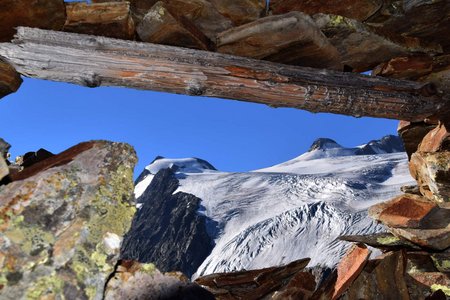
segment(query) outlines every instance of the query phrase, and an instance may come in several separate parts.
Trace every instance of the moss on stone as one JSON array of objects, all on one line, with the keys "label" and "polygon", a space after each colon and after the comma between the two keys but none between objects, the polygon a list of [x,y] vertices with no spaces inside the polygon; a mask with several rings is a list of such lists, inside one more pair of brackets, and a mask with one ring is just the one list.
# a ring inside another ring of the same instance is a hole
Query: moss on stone
[{"label": "moss on stone", "polygon": [[394,236],[389,236],[385,237],[381,237],[377,238],[377,242],[383,245],[390,245],[400,241],[400,239],[398,237]]},{"label": "moss on stone", "polygon": [[441,290],[446,294],[444,295],[450,296],[450,287],[438,284],[433,284],[431,287],[432,292],[436,292],[437,290]]},{"label": "moss on stone", "polygon": [[50,276],[42,277],[35,281],[33,285],[26,291],[26,298],[31,300],[36,299],[41,299],[45,296],[56,295],[62,294],[63,291],[64,281],[57,276],[56,272],[53,272]]}]

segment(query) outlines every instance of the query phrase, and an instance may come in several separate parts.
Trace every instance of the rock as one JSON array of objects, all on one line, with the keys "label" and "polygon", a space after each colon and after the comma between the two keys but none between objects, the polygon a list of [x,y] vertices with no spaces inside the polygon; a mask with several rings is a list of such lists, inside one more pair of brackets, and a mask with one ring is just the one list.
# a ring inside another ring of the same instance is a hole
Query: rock
[{"label": "rock", "polygon": [[264,16],[266,11],[266,0],[242,0],[238,1],[230,0],[209,0],[215,7],[220,13],[229,19],[233,22],[235,26],[239,26],[256,20]]},{"label": "rock", "polygon": [[365,0],[359,1],[337,0],[295,0],[270,0],[270,9],[275,14],[281,14],[293,11],[300,11],[310,15],[321,13],[339,15],[358,20],[363,21],[377,12],[382,4],[382,1],[378,0]]},{"label": "rock", "polygon": [[0,157],[0,183],[9,173],[9,169],[7,164],[6,163],[5,159],[1,156]]},{"label": "rock", "polygon": [[309,299],[312,295],[316,287],[315,276],[309,272],[299,272],[293,276],[293,277],[285,287],[280,290],[275,292],[270,299],[276,300],[295,299]]},{"label": "rock", "polygon": [[428,198],[438,202],[446,202],[450,201],[450,151],[441,151],[443,152],[429,153],[417,152],[412,155],[409,166],[411,175],[418,183],[421,193]]},{"label": "rock", "polygon": [[247,24],[227,30],[218,35],[217,42],[218,52],[260,59],[289,64],[321,68],[341,69],[339,54],[322,33],[309,16],[299,12],[292,12],[284,15],[269,16]]},{"label": "rock", "polygon": [[350,248],[344,258],[340,262],[337,267],[337,278],[332,296],[332,299],[338,299],[347,289],[358,276],[364,267],[370,255],[370,252],[367,247],[361,244],[359,245],[358,244]]},{"label": "rock", "polygon": [[111,277],[107,284],[104,299],[108,300],[119,299],[127,300],[138,299],[146,299],[150,300],[157,299],[191,300],[202,299],[215,299],[213,295],[199,286],[188,281],[182,274],[176,273],[168,273],[164,274],[157,270],[155,266],[151,264],[143,264],[133,261],[120,261],[114,273]]},{"label": "rock", "polygon": [[338,238],[341,240],[358,243],[363,243],[373,247],[378,248],[384,250],[389,250],[393,251],[402,249],[406,249],[410,250],[414,249],[418,250],[422,248],[406,240],[393,235],[390,233],[379,233],[377,234],[368,235],[362,236],[342,236]]},{"label": "rock", "polygon": [[349,249],[343,259],[339,263],[335,272],[318,288],[313,297],[313,299],[339,299],[352,284],[352,283],[359,275],[365,266],[371,253],[364,244],[356,244],[351,248]]},{"label": "rock", "polygon": [[6,159],[8,158],[8,154],[9,150],[11,147],[11,145],[4,140],[5,139],[0,138],[0,156]]},{"label": "rock", "polygon": [[422,229],[400,228],[390,228],[391,232],[414,243],[426,248],[439,251],[444,250],[450,247],[450,224],[444,228],[432,229]]},{"label": "rock", "polygon": [[67,18],[64,27],[64,31],[103,36],[115,38],[132,40],[134,37],[135,26],[131,15],[130,4],[127,2],[114,2],[96,3],[90,4],[82,2],[74,2],[72,3],[66,3]]},{"label": "rock", "polygon": [[179,182],[172,169],[161,169],[153,178],[142,197],[138,199],[141,206],[134,217],[130,230],[125,236],[121,252],[121,258],[128,260],[135,260],[146,263],[154,263],[158,269],[164,272],[173,271],[181,271],[190,278],[214,248],[214,242],[208,234],[207,229],[207,222],[212,221],[198,214],[200,207],[201,200],[193,195],[181,192],[175,193],[179,186]]},{"label": "rock", "polygon": [[419,56],[411,56],[397,57],[392,59],[377,66],[372,72],[372,76],[380,76],[393,78],[402,79],[414,80],[429,74],[432,72],[433,61],[431,57],[424,55]]},{"label": "rock", "polygon": [[425,135],[437,126],[433,124],[428,124],[424,122],[413,123],[405,121],[400,121],[397,131],[398,131],[399,135],[402,139],[409,159],[410,159],[412,154],[418,150],[418,147]]},{"label": "rock", "polygon": [[[22,82],[22,80],[20,76],[12,66],[6,62],[1,59],[0,60],[0,99],[12,93],[17,91],[20,86]],[[1,9],[0,11],[0,16],[1,14]],[[0,6],[2,5],[1,3]]]},{"label": "rock", "polygon": [[46,159],[54,156],[54,154],[42,148],[35,152],[27,152],[24,156],[23,154],[21,166],[25,168],[33,165],[37,163]]},{"label": "rock", "polygon": [[[294,279],[297,274],[303,270],[309,262],[309,259],[303,259],[292,262],[287,265],[279,267],[274,267],[257,270],[243,271],[237,272],[212,274],[198,278],[195,282],[206,288],[218,299],[261,299],[265,297],[271,297],[277,291],[282,291],[285,286],[289,284],[291,280],[295,280],[291,286],[295,286],[298,280]],[[311,285],[311,278],[306,275],[297,275],[306,279],[305,284],[297,288],[308,290]],[[285,289],[284,293],[288,293]]]},{"label": "rock", "polygon": [[410,299],[405,278],[405,254],[401,251],[397,251],[388,253],[374,261],[369,261],[366,265],[363,270],[346,292],[341,299],[349,300],[352,299],[401,299],[408,300]]},{"label": "rock", "polygon": [[0,228],[0,299],[58,299],[63,296],[67,299],[102,299],[106,281],[116,264],[119,254],[120,239],[128,229],[135,209],[131,201],[133,190],[133,167],[137,160],[135,153],[131,146],[125,144],[102,141],[83,143],[25,169],[32,170],[21,180],[13,181],[0,189],[0,214],[2,221]]},{"label": "rock", "polygon": [[423,139],[419,147],[418,151],[423,152],[431,152],[446,151],[450,150],[450,134],[447,128],[447,124],[442,123],[428,133]]},{"label": "rock", "polygon": [[[424,288],[431,293],[434,293],[440,290],[448,297],[450,297],[450,278],[448,274],[437,272],[412,272],[407,274],[412,278],[408,280],[409,285],[416,287],[421,286],[422,290]],[[419,297],[415,299],[420,299]]]},{"label": "rock", "polygon": [[411,52],[418,53],[427,53],[434,54],[442,51],[439,47],[435,46],[424,45],[419,39],[391,34],[386,33],[366,25],[356,20],[336,15],[318,14],[313,16],[315,22],[329,40],[338,50],[341,56],[343,64],[349,67],[356,72],[362,72],[372,69],[381,63],[396,57],[406,55]]},{"label": "rock", "polygon": [[450,253],[446,252],[448,253],[433,253],[431,256],[432,259],[436,268],[439,272],[443,272],[450,273]]},{"label": "rock", "polygon": [[[0,3],[0,42],[10,42],[16,32],[16,27],[21,26],[35,27],[44,29],[61,30],[63,26],[66,17],[65,12],[64,0],[28,1],[30,0],[2,0]],[[1,74],[4,71],[0,71]]]},{"label": "rock", "polygon": [[432,73],[426,76],[420,78],[419,81],[423,82],[432,83],[443,95],[450,93],[450,65],[448,68],[438,71]]},{"label": "rock", "polygon": [[144,17],[142,21],[137,28],[137,32],[141,40],[147,42],[198,49],[207,50],[214,49],[214,45],[193,23],[183,16],[171,12],[171,11],[164,2],[161,1],[156,3]]},{"label": "rock", "polygon": [[[203,0],[164,0],[165,6],[173,13],[186,18],[190,21],[213,42],[215,41],[218,34],[234,26],[232,21],[220,13],[215,6],[211,2],[213,1]],[[246,1],[232,1],[235,5],[239,6],[240,4],[245,6]],[[252,0],[247,0],[247,2],[255,2]],[[220,1],[220,3],[225,3],[225,1]]]},{"label": "rock", "polygon": [[404,185],[406,186],[402,186],[400,189],[403,193],[410,194],[419,195],[419,196],[421,195],[419,187],[416,185]]},{"label": "rock", "polygon": [[447,37],[449,33],[448,30],[450,27],[450,3],[446,0],[438,0],[434,1],[424,0],[406,0],[401,2],[395,1],[385,1],[384,7],[366,21],[366,23],[370,24],[387,31],[392,32],[406,36],[416,37],[426,41],[438,43],[441,45],[445,52],[449,52],[450,41]]},{"label": "rock", "polygon": [[442,290],[443,289],[438,289],[440,290],[437,290],[425,298],[425,300],[447,300],[447,298],[445,294]]},{"label": "rock", "polygon": [[426,223],[435,216],[437,212],[440,208],[433,202],[423,197],[412,194],[403,194],[389,201],[380,203],[369,208],[369,216],[389,227],[402,228],[424,228]]}]

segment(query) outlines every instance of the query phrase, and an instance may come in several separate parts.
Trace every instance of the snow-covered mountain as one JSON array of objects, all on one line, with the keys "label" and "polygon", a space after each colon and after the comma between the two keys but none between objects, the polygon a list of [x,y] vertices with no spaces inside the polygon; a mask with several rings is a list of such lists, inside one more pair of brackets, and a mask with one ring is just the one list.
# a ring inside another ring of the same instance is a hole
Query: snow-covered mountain
[{"label": "snow-covered mountain", "polygon": [[[352,148],[346,148],[329,139],[319,139],[313,143],[309,151],[289,161],[267,168],[244,173],[231,173],[218,171],[205,161],[193,158],[185,159],[158,158],[146,168],[137,181],[135,193],[140,210],[140,227],[134,227],[141,240],[146,238],[138,232],[146,218],[156,218],[152,208],[155,199],[154,190],[162,188],[160,183],[152,182],[160,171],[169,168],[178,182],[178,188],[171,194],[177,196],[190,194],[201,200],[195,203],[196,214],[205,221],[196,221],[197,226],[205,226],[209,241],[189,238],[190,232],[198,232],[187,225],[169,230],[180,239],[190,239],[182,248],[198,249],[198,244],[211,245],[211,251],[197,268],[194,276],[227,271],[262,268],[282,264],[305,257],[312,258],[310,266],[318,265],[334,267],[350,244],[336,240],[340,235],[373,233],[384,230],[367,216],[367,208],[374,204],[388,199],[400,194],[400,187],[413,181],[408,171],[406,154],[402,150],[401,139],[392,135],[377,141],[372,141],[368,144]],[[194,202],[186,203],[186,209],[192,209]],[[163,255],[174,255],[168,249]],[[158,214],[174,214],[171,210]],[[134,251],[146,251],[135,246]],[[185,234],[179,234],[176,230],[182,230]],[[196,253],[184,253],[194,257]],[[161,247],[157,242],[153,247]],[[136,253],[136,258],[143,257]]]}]

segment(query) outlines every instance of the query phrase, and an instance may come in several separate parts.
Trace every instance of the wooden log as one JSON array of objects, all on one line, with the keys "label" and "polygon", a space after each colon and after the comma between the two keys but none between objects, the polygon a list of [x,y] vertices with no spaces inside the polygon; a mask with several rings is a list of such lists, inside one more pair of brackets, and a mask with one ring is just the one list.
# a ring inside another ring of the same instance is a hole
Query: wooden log
[{"label": "wooden log", "polygon": [[348,115],[359,117],[366,116],[419,121],[447,106],[447,102],[435,95],[436,91],[430,85],[392,79],[285,65],[269,62],[204,51],[77,34],[19,27],[14,43],[0,43],[0,55],[6,58],[21,74],[31,77],[78,84],[89,87],[106,86],[119,86],[147,90],[151,90],[198,96],[209,96],[261,103],[276,107],[288,107],[302,109],[314,112],[324,112]]}]

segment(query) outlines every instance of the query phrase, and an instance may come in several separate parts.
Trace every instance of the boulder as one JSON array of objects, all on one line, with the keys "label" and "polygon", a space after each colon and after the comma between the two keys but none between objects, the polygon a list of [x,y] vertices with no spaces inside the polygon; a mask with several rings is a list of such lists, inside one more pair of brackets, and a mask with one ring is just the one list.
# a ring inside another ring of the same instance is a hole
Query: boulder
[{"label": "boulder", "polygon": [[338,50],[342,59],[342,63],[356,72],[361,72],[373,69],[376,66],[393,58],[406,55],[411,52],[418,53],[428,53],[432,54],[439,53],[443,50],[438,46],[424,44],[417,38],[408,37],[387,33],[362,23],[356,20],[337,15],[318,14],[313,17],[318,26],[331,42]]},{"label": "boulder", "polygon": [[300,11],[312,15],[320,13],[339,15],[358,20],[363,21],[377,12],[380,8],[383,1],[379,0],[364,0],[360,1],[338,0],[272,0],[270,2],[270,10],[275,14],[281,14],[293,11]]},{"label": "boulder", "polygon": [[292,12],[284,15],[269,16],[247,24],[227,30],[218,35],[217,42],[218,51],[222,53],[267,60],[281,63],[312,67],[323,68],[340,69],[341,67],[339,54],[309,16],[300,12]]},{"label": "boulder", "polygon": [[94,141],[78,145],[25,169],[21,179],[13,181],[0,189],[0,217],[2,221],[0,227],[0,299],[57,299],[62,296],[66,299],[102,299],[105,284],[117,262],[122,237],[129,228],[135,209],[133,200],[133,168],[137,160],[135,153],[131,146],[125,144],[102,141]]},{"label": "boulder", "polygon": [[193,299],[211,300],[215,299],[213,295],[204,289],[197,285],[189,282],[189,280],[180,273],[162,273],[151,264],[143,264],[133,261],[120,261],[106,286],[105,295],[104,300],[111,300],[120,299],[124,300],[145,299],[151,300],[162,299]]},{"label": "boulder", "polygon": [[[17,91],[21,84],[22,80],[20,76],[12,66],[8,63],[0,59],[0,99],[8,95]],[[1,10],[0,13],[1,16]]]},{"label": "boulder", "polygon": [[61,30],[64,24],[66,16],[65,11],[64,0],[28,1],[30,0],[2,0],[0,3],[0,42],[10,42],[16,32],[16,27],[21,26],[35,27],[44,29]]},{"label": "boulder", "polygon": [[409,165],[411,175],[418,183],[421,193],[428,198],[438,202],[450,202],[450,151],[440,151],[442,152],[431,153],[417,152],[412,155]]},{"label": "boulder", "polygon": [[135,26],[131,14],[130,6],[129,2],[114,2],[96,3],[90,4],[82,2],[75,2],[71,3],[66,3],[67,18],[64,27],[64,31],[103,36],[122,39],[134,39]]},{"label": "boulder", "polygon": [[183,16],[172,12],[165,3],[166,2],[159,1],[151,8],[137,27],[137,32],[141,40],[147,42],[176,46],[206,50],[210,50],[214,49],[214,45],[190,20]]},{"label": "boulder", "polygon": [[[212,274],[198,278],[195,282],[209,290],[218,299],[262,299],[265,297],[271,297],[277,295],[277,291],[285,293],[285,295],[289,293],[285,288],[293,280],[291,286],[298,290],[310,290],[312,277],[305,275],[298,275],[306,266],[311,259],[302,259],[290,263],[284,266],[267,268],[258,270],[241,271],[237,272]],[[296,275],[306,279],[306,281],[297,285],[299,278],[296,278]],[[296,291],[290,290],[294,293]]]},{"label": "boulder", "polygon": [[214,6],[221,14],[229,19],[233,22],[235,26],[239,26],[256,20],[264,16],[266,12],[266,0],[241,0],[237,1],[233,0],[209,0]]}]

